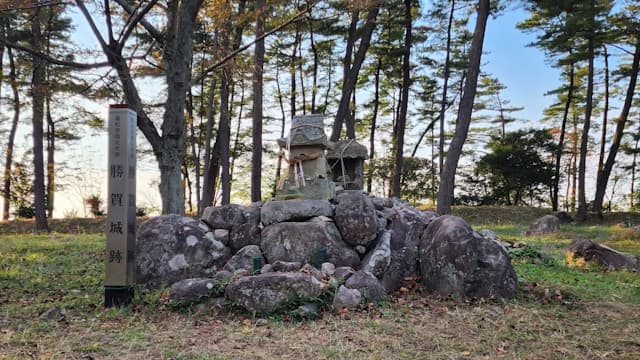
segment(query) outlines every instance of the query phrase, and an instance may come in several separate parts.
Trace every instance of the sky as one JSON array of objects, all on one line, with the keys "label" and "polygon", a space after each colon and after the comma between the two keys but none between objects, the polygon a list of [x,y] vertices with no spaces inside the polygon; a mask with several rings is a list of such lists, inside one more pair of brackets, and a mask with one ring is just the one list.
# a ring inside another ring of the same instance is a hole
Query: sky
[{"label": "sky", "polygon": [[[534,127],[542,116],[544,108],[550,105],[554,99],[543,95],[558,85],[559,72],[546,63],[543,52],[527,45],[534,40],[534,35],[522,33],[515,25],[527,17],[527,13],[519,7],[511,7],[496,18],[489,17],[485,38],[482,71],[496,77],[507,86],[502,97],[511,101],[512,106],[523,106],[524,110],[514,115],[518,118],[527,120]],[[88,184],[76,183],[59,193],[56,199],[56,212],[53,217],[62,217],[74,210],[80,215],[85,214],[80,205],[83,191],[87,188],[106,194],[106,152],[107,140],[105,135],[88,138],[73,146],[75,150],[65,152],[66,160],[79,164],[87,164],[82,166]],[[139,161],[138,178],[138,198],[142,206],[154,207],[160,204],[159,197],[156,188],[158,175],[154,161]],[[98,47],[85,20],[76,12],[72,16],[76,31],[72,38],[83,46]],[[92,105],[95,111],[106,119],[108,103]],[[138,143],[146,141],[139,135]],[[470,26],[474,25],[472,20]]]}]

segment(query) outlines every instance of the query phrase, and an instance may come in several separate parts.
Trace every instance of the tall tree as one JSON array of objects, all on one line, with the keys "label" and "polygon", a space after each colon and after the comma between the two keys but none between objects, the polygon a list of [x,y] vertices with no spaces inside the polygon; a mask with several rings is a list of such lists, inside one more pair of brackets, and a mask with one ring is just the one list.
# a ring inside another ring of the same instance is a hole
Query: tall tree
[{"label": "tall tree", "polygon": [[251,201],[261,201],[261,184],[262,162],[262,147],[263,93],[263,67],[265,52],[265,48],[264,39],[260,39],[264,32],[265,0],[257,0],[255,5],[257,14],[256,23],[256,37],[257,39],[255,48],[254,61],[253,96],[253,108],[252,115],[253,119],[252,136],[252,150],[251,185]]},{"label": "tall tree", "polygon": [[[355,139],[355,126],[354,119],[348,119],[353,91],[354,91],[360,69],[363,63],[371,41],[372,35],[376,25],[376,21],[381,5],[379,1],[373,1],[367,12],[366,21],[361,31],[360,40],[357,51],[354,58],[347,72],[347,65],[344,66],[344,76],[341,98],[336,114],[330,138],[331,141],[337,141],[341,135],[343,124],[347,119],[347,137],[350,139]],[[347,43],[347,51],[345,58],[350,57],[350,53],[348,49],[351,45]],[[350,29],[349,37],[355,38],[355,34],[351,35],[351,31],[355,33],[356,29]],[[358,11],[351,16],[358,17]]]},{"label": "tall tree", "polygon": [[623,29],[628,38],[635,42],[635,48],[633,56],[631,68],[628,74],[629,81],[623,106],[620,114],[616,120],[616,125],[613,137],[606,160],[602,169],[598,173],[595,196],[593,207],[593,211],[601,213],[605,193],[608,181],[615,162],[616,156],[619,150],[625,128],[636,92],[636,87],[640,64],[640,33],[638,30],[640,23],[637,16],[640,11],[640,7],[630,8],[635,10],[635,15],[619,20],[623,22]]},{"label": "tall tree", "polygon": [[[32,57],[32,63],[33,71],[31,84],[32,106],[32,124],[33,128],[32,132],[33,148],[34,176],[34,198],[36,225],[36,231],[48,231],[48,224],[46,214],[46,203],[44,174],[43,133],[44,104],[46,91],[44,82],[45,68],[45,62],[41,57],[34,54]],[[43,44],[41,25],[44,21],[44,13],[40,7],[36,7],[33,11],[31,22],[31,46],[34,51],[42,52]]]},{"label": "tall tree", "polygon": [[479,0],[477,7],[477,17],[471,45],[467,75],[461,100],[454,135],[450,143],[440,181],[437,198],[437,212],[440,214],[450,214],[458,162],[468,133],[476,90],[480,69],[482,50],[487,21],[490,9],[490,0]]},{"label": "tall tree", "polygon": [[395,197],[401,197],[401,182],[405,131],[407,120],[407,115],[411,78],[411,61],[410,61],[412,41],[412,0],[404,0],[405,10],[405,35],[403,53],[403,65],[402,93],[400,108],[400,112],[394,133],[395,139],[395,157],[392,188],[392,195]]}]

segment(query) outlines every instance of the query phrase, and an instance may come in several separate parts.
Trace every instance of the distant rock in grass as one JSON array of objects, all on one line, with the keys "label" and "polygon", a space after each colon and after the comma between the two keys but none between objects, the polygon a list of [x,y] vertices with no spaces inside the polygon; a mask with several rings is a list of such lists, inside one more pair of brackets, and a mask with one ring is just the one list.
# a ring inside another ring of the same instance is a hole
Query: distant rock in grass
[{"label": "distant rock in grass", "polygon": [[568,247],[568,255],[574,259],[579,258],[583,258],[585,261],[594,263],[605,267],[609,270],[618,270],[622,269],[639,270],[640,268],[638,259],[634,256],[630,254],[626,254],[613,249],[607,246],[595,243],[589,240],[583,239],[574,239]]},{"label": "distant rock in grass", "polygon": [[525,234],[527,236],[544,235],[557,232],[560,230],[560,226],[561,222],[559,218],[553,215],[545,215],[538,219],[533,223],[529,227]]}]

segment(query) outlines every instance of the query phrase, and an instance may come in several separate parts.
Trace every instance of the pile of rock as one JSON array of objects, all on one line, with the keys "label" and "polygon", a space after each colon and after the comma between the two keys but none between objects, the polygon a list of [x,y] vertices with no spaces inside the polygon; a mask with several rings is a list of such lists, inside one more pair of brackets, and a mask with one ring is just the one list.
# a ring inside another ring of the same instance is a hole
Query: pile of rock
[{"label": "pile of rock", "polygon": [[255,203],[247,207],[229,205],[206,208],[201,220],[174,215],[164,215],[150,220],[140,228],[137,244],[137,280],[152,287],[172,284],[170,299],[178,303],[196,302],[204,298],[224,297],[227,303],[244,308],[249,311],[268,313],[290,307],[294,303],[303,305],[298,311],[308,312],[319,299],[338,310],[356,307],[362,302],[376,302],[400,288],[406,278],[422,277],[427,290],[441,296],[488,298],[510,298],[515,295],[516,277],[507,254],[497,241],[487,238],[474,231],[460,218],[421,211],[398,200],[370,197],[359,191],[344,191],[334,201],[298,199]]}]

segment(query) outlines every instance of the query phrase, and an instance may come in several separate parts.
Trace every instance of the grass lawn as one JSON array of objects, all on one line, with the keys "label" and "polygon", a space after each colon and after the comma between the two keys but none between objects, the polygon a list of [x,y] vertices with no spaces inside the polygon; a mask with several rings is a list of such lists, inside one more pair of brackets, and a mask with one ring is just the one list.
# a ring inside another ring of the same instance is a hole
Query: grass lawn
[{"label": "grass lawn", "polygon": [[[513,261],[520,283],[520,297],[506,304],[459,304],[426,296],[417,289],[390,297],[386,303],[345,314],[326,314],[317,321],[291,320],[286,314],[264,319],[255,318],[241,312],[221,313],[206,304],[178,311],[172,310],[166,305],[166,290],[150,292],[137,288],[135,304],[125,309],[106,309],[102,307],[104,238],[101,234],[0,235],[0,359],[74,359],[236,359],[255,358],[276,359],[331,358],[340,359],[487,358],[545,359],[554,358],[591,358],[640,359],[640,274],[626,271],[608,272],[592,267],[567,267],[563,252],[573,237],[589,238],[620,250],[640,255],[640,233],[608,223],[604,225],[563,225],[562,232],[551,236],[526,238],[521,235],[526,228],[525,221],[487,221],[484,215],[468,215],[474,228],[491,228],[504,240],[525,242],[543,255],[542,259],[531,259],[524,253]],[[54,307],[64,308],[64,312],[46,321],[39,315]]]}]

